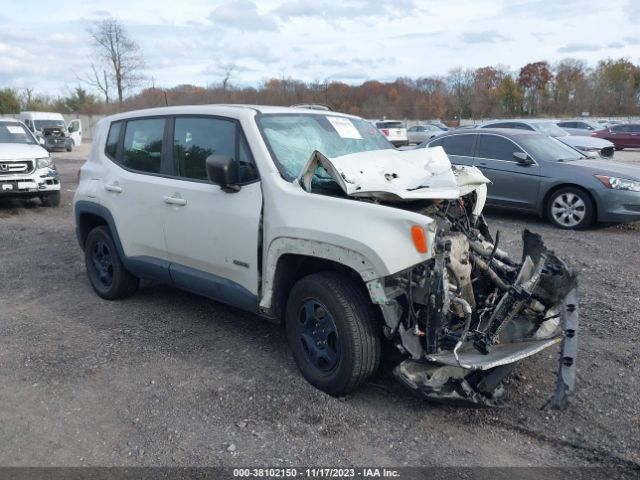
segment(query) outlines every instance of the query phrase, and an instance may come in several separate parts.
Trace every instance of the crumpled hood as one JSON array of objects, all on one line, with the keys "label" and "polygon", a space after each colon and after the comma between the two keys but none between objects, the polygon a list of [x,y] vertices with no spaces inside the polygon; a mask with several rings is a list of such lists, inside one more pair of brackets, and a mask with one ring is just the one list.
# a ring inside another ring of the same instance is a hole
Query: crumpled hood
[{"label": "crumpled hood", "polygon": [[0,160],[16,160],[40,158],[44,158],[49,156],[47,151],[39,145],[16,143],[2,143],[0,146]]},{"label": "crumpled hood", "polygon": [[[305,190],[311,191],[312,178],[318,167],[323,167],[331,177],[347,195],[359,197],[372,197],[385,200],[440,199],[456,199],[481,185],[489,183],[488,179],[473,167],[464,167],[467,175],[460,175],[461,169],[457,167],[455,173],[449,160],[442,147],[401,151],[391,149],[354,153],[329,159],[319,151],[314,151],[298,179]],[[464,177],[464,185],[459,184]]]}]

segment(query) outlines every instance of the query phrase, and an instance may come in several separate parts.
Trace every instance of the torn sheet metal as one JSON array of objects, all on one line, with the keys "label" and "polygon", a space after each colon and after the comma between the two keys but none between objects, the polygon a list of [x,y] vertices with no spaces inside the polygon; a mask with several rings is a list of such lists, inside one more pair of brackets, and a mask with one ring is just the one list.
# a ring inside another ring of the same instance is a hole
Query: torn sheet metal
[{"label": "torn sheet metal", "polygon": [[458,167],[454,170],[447,156],[441,147],[401,151],[392,149],[356,153],[329,159],[320,152],[314,151],[298,179],[306,191],[311,191],[312,179],[318,168],[322,167],[347,195],[358,197],[371,197],[386,200],[435,199],[455,199],[461,197],[461,190],[468,192],[490,181],[478,170],[471,167],[472,173],[464,171],[469,167]]},{"label": "torn sheet metal", "polygon": [[555,395],[551,400],[551,407],[557,409],[564,409],[567,405],[569,395],[573,392],[575,383],[578,334],[578,320],[579,316],[578,309],[578,291],[575,287],[567,295],[562,302],[560,313],[561,320],[564,336],[562,342],[559,368]]},{"label": "torn sheet metal", "polygon": [[500,344],[493,346],[490,352],[486,355],[479,352],[470,351],[458,354],[458,359],[455,358],[454,354],[449,352],[435,355],[427,355],[426,360],[445,365],[456,366],[471,370],[488,370],[495,367],[516,362],[533,355],[544,349],[561,342],[561,337],[548,339],[529,341],[525,341],[514,343]]}]

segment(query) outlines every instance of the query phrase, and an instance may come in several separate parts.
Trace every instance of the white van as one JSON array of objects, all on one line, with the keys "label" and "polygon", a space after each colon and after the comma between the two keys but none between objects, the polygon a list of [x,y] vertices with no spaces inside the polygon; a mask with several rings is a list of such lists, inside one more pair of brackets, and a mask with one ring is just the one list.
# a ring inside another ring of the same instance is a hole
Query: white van
[{"label": "white van", "polygon": [[71,120],[67,126],[63,116],[60,113],[48,112],[24,111],[19,114],[19,119],[38,137],[42,137],[43,128],[48,127],[66,127],[68,134],[72,141],[71,147],[79,146],[82,141],[82,125],[80,119]]}]

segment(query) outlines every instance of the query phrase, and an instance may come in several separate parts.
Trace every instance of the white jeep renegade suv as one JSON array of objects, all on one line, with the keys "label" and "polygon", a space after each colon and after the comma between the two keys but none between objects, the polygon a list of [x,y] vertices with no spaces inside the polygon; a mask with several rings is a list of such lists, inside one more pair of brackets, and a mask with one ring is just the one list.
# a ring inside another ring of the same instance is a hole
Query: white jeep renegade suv
[{"label": "white jeep renegade suv", "polygon": [[74,202],[78,241],[84,251],[89,281],[99,296],[111,300],[134,294],[141,278],[154,279],[284,323],[294,358],[307,381],[330,394],[341,395],[363,383],[378,368],[383,340],[393,343],[406,358],[394,370],[400,381],[432,400],[494,405],[500,402],[500,383],[518,361],[562,341],[563,352],[554,404],[563,406],[573,386],[577,332],[576,277],[543,243],[539,236],[525,230],[523,259],[513,260],[493,240],[482,215],[488,180],[475,167],[452,167],[442,148],[398,151],[368,121],[338,113],[295,108],[236,105],[209,105],[159,108],[114,115],[99,122],[90,156],[82,168]]}]

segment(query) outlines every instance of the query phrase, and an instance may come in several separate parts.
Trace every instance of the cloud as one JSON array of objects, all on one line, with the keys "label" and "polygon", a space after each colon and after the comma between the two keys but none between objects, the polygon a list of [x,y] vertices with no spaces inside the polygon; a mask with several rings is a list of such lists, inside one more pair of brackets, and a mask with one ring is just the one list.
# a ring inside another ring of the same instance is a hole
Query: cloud
[{"label": "cloud", "polygon": [[91,12],[90,10],[90,15],[98,17],[109,17],[112,15],[109,11],[105,10],[92,10]]},{"label": "cloud", "polygon": [[361,81],[365,80],[369,78],[368,72],[364,69],[360,68],[356,68],[354,69],[350,69],[339,71],[327,77],[331,80],[348,81]]},{"label": "cloud", "polygon": [[238,0],[223,4],[214,9],[207,19],[220,26],[225,27],[234,28],[241,31],[251,32],[256,31],[278,31],[278,26],[272,14],[261,14],[257,9],[256,5],[250,0]]},{"label": "cloud", "polygon": [[368,57],[366,58],[356,58],[352,60],[352,63],[363,66],[373,67],[376,66],[384,66],[397,63],[397,59],[392,57],[378,57],[374,58]]},{"label": "cloud", "polygon": [[624,40],[630,45],[640,45],[640,37],[624,37]]},{"label": "cloud", "polygon": [[586,7],[585,0],[567,0],[552,2],[545,0],[512,0],[505,2],[501,16],[521,16],[533,18],[543,18],[556,20],[560,18],[575,17],[591,13],[591,9]]},{"label": "cloud", "polygon": [[390,36],[389,38],[393,39],[404,40],[415,40],[427,38],[431,38],[438,37],[442,36],[444,32],[441,30],[433,32],[422,32],[408,33]]},{"label": "cloud", "polygon": [[510,37],[503,35],[498,32],[494,30],[485,30],[487,31],[473,32],[467,32],[460,35],[461,40],[466,43],[495,43],[509,41],[512,39]]},{"label": "cloud", "polygon": [[557,49],[557,52],[562,53],[585,52],[590,52],[597,51],[603,49],[603,46],[599,44],[574,43],[573,43],[570,43],[564,46]]},{"label": "cloud", "polygon": [[54,33],[49,36],[51,43],[61,45],[73,45],[77,43],[78,39],[76,35],[69,33]]},{"label": "cloud", "polygon": [[[611,42],[605,45],[599,44],[577,43],[570,43],[561,47],[557,49],[557,52],[562,53],[585,52],[594,52],[606,49],[623,48],[626,44],[619,42]],[[629,42],[629,37],[625,38],[629,44],[634,44],[631,42]]]},{"label": "cloud", "polygon": [[289,20],[302,17],[313,18],[321,18],[328,21],[345,19],[354,20],[360,18],[383,17],[402,17],[411,16],[417,8],[414,0],[396,0],[389,2],[380,2],[373,0],[354,0],[347,2],[304,0],[288,0],[272,12],[285,20]]},{"label": "cloud", "polygon": [[631,22],[635,22],[640,21],[640,13],[637,0],[628,0],[628,3],[624,10],[628,15],[628,17]]}]

